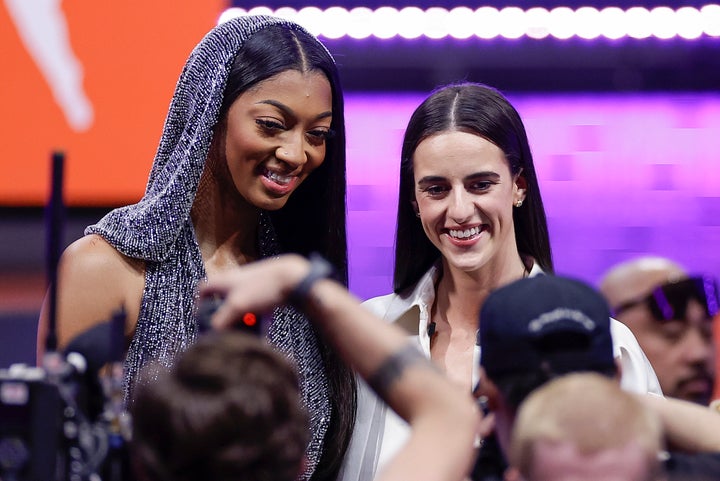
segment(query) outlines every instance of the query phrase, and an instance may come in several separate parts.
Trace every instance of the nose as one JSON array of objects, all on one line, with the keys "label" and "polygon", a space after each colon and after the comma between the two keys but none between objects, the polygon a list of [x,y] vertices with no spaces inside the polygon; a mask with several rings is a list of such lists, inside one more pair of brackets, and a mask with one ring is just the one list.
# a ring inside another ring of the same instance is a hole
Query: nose
[{"label": "nose", "polygon": [[685,334],[684,345],[685,358],[689,363],[698,364],[703,364],[711,362],[714,358],[714,347],[712,343],[712,338],[702,331],[701,327],[697,326],[691,326]]},{"label": "nose", "polygon": [[281,144],[277,148],[275,154],[277,159],[289,165],[294,169],[306,163],[308,158],[305,146],[305,142],[301,135],[298,135],[288,132],[288,134]]},{"label": "nose", "polygon": [[689,362],[700,363],[704,363],[714,359],[713,331],[711,321],[707,319],[704,310],[697,301],[691,300],[688,304],[686,312],[686,319],[688,326],[683,340],[684,344],[686,358]]},{"label": "nose", "polygon": [[463,189],[454,188],[449,196],[448,215],[453,221],[459,224],[465,223],[471,218],[475,211],[475,208],[470,195]]}]

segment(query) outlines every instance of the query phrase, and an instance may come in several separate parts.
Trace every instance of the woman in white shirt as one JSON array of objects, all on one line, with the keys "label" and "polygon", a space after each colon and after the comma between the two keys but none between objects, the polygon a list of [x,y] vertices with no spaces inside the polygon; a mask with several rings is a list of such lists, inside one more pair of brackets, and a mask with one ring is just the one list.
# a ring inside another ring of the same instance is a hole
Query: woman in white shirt
[{"label": "woman in white shirt", "polygon": [[[446,86],[435,91],[414,111],[405,134],[402,150],[395,254],[394,293],[365,301],[365,305],[377,315],[406,329],[411,336],[416,336],[419,348],[453,380],[470,393],[478,379],[479,348],[475,345],[480,309],[489,292],[518,279],[553,271],[547,223],[528,140],[520,115],[503,95],[491,87],[472,82]],[[343,481],[370,480],[405,442],[409,432],[406,423],[373,394],[366,384],[360,384],[356,425],[341,475]],[[661,392],[655,374],[629,329],[612,320],[614,350],[623,370],[622,386],[636,392]]]}]

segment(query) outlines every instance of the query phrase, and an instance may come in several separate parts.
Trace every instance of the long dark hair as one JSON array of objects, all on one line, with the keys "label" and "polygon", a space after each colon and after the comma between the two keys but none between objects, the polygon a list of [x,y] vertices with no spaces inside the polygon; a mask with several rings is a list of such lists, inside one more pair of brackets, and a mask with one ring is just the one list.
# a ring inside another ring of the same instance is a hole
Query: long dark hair
[{"label": "long dark hair", "polygon": [[[223,119],[234,100],[245,91],[262,81],[288,70],[304,72],[318,71],[324,73],[330,83],[332,94],[332,119],[330,127],[335,133],[327,142],[325,160],[293,193],[283,208],[269,213],[283,251],[307,255],[313,252],[321,253],[335,266],[338,279],[347,286],[348,278],[346,229],[346,170],[344,100],[336,65],[326,48],[303,30],[285,25],[275,25],[261,29],[247,40],[240,51],[229,74],[220,115]],[[329,385],[333,412],[328,432],[324,440],[322,457],[312,477],[313,481],[336,478],[353,429],[356,403],[356,385],[352,371],[329,347],[325,346],[322,351]]]},{"label": "long dark hair", "polygon": [[513,176],[521,172],[527,183],[527,195],[521,207],[513,209],[515,236],[519,252],[532,256],[545,271],[552,272],[553,268],[547,223],[534,165],[525,129],[519,114],[506,98],[494,88],[476,83],[457,83],[440,88],[432,93],[414,112],[406,130],[402,147],[395,252],[394,291],[398,293],[414,285],[421,277],[440,257],[440,252],[427,238],[411,204],[414,199],[414,184],[413,155],[420,142],[432,135],[448,131],[462,131],[478,135],[493,143],[503,151],[508,161]]},{"label": "long dark hair", "polygon": [[240,50],[229,74],[219,118],[224,118],[233,102],[243,93],[262,81],[289,70],[304,72],[318,71],[324,73],[330,83],[332,94],[332,119],[330,128],[336,134],[327,141],[325,160],[298,188],[290,197],[283,208],[270,213],[283,250],[307,255],[314,251],[321,253],[333,264],[341,281],[348,285],[346,227],[346,172],[344,99],[336,66],[328,51],[313,37],[302,30],[290,28],[285,25],[272,25],[260,30],[249,38]]}]

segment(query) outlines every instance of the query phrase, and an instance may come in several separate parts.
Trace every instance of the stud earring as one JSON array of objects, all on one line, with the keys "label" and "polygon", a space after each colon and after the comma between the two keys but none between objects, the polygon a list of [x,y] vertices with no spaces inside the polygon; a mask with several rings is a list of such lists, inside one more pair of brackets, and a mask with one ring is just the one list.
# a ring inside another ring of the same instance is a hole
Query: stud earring
[{"label": "stud earring", "polygon": [[522,206],[523,202],[523,200],[522,199],[518,200],[515,204],[515,208],[516,207],[518,208]]},{"label": "stud earring", "polygon": [[419,211],[415,213],[416,217],[419,218],[420,218],[420,214]]}]

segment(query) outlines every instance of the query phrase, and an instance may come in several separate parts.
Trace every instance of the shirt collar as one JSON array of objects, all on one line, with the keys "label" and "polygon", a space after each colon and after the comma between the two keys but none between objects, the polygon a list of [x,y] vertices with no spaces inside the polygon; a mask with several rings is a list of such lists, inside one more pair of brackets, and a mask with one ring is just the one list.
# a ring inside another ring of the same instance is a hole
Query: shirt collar
[{"label": "shirt collar", "polygon": [[[429,312],[434,302],[436,291],[435,287],[441,271],[442,261],[438,260],[420,279],[412,290],[401,296],[401,304],[396,306],[397,310],[392,316],[398,326],[403,328],[411,335],[419,335],[423,346],[427,335],[427,327],[430,320]],[[535,260],[529,256],[523,256],[524,263],[532,265],[527,277],[533,277],[546,274]]]}]

